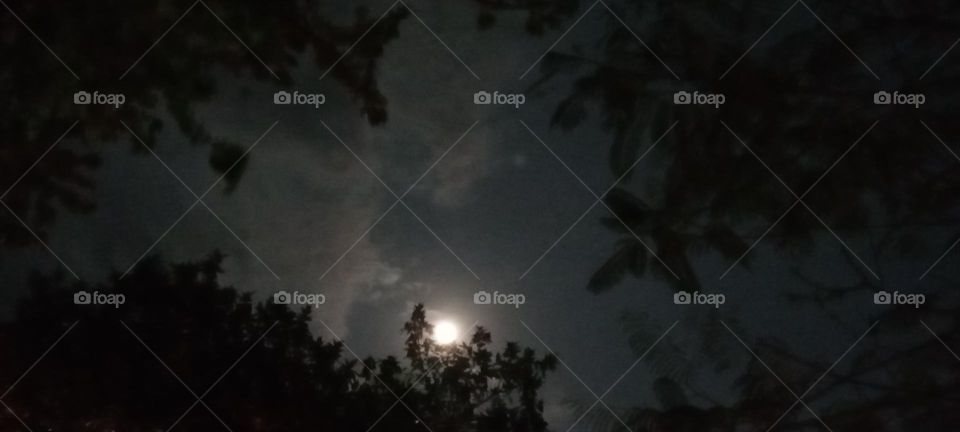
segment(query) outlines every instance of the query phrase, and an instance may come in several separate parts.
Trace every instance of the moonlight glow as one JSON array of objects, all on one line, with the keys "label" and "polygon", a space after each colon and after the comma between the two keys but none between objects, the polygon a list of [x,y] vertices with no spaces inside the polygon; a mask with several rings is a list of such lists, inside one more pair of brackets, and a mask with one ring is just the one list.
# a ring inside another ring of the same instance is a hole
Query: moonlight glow
[{"label": "moonlight glow", "polygon": [[441,321],[434,326],[433,340],[439,344],[449,344],[455,342],[459,336],[459,331],[457,327],[454,323],[447,321]]}]

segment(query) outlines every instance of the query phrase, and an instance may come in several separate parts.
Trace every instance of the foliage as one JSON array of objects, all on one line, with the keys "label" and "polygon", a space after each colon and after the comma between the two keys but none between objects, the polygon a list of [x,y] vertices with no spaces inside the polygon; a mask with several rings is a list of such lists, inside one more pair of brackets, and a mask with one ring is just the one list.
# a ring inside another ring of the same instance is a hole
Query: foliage
[{"label": "foliage", "polygon": [[[624,236],[588,286],[593,291],[604,291],[628,275],[642,277],[653,268],[653,275],[678,289],[697,290],[703,277],[693,269],[692,258],[710,252],[732,264],[795,202],[795,197],[763,166],[764,162],[817,214],[816,218],[801,204],[785,215],[767,241],[784,251],[803,249],[825,232],[821,219],[842,236],[889,235],[891,243],[917,241],[916,227],[956,227],[960,206],[955,157],[919,121],[924,120],[943,139],[960,136],[960,127],[951,119],[960,64],[949,56],[930,69],[957,37],[947,29],[958,25],[960,6],[943,0],[921,10],[896,1],[868,7],[858,2],[765,2],[753,0],[734,0],[721,2],[607,1],[615,15],[596,5],[590,14],[609,23],[591,40],[567,41],[549,52],[540,64],[541,77],[529,88],[532,92],[548,81],[571,82],[570,92],[555,108],[552,125],[567,130],[595,121],[614,135],[613,143],[584,143],[608,153],[612,178],[627,177],[606,201],[632,232],[613,219],[604,223]],[[513,2],[479,2],[502,12],[522,10],[535,17],[563,4],[569,14],[551,26],[558,34],[594,2],[579,2],[574,8],[561,1],[520,0]],[[873,94],[879,90],[927,94],[922,119],[915,108],[873,105]],[[679,90],[725,94],[727,101],[721,108],[674,105],[672,95]],[[820,178],[876,121],[880,122],[826,177]],[[679,278],[666,271],[653,255],[638,249],[636,233]],[[673,125],[677,124],[636,168],[634,161]],[[951,242],[935,238],[934,249],[945,249]],[[569,50],[570,45],[588,45],[592,50]]]},{"label": "foliage", "polygon": [[[397,27],[408,16],[405,8],[395,8],[338,63],[338,59],[377,21],[365,8],[357,8],[353,24],[337,24],[324,14],[322,2],[315,0],[276,3],[248,2],[158,0],[134,3],[118,1],[64,4],[48,1],[5,1],[13,13],[0,13],[0,56],[13,63],[0,74],[0,94],[5,102],[0,109],[0,137],[0,183],[5,193],[76,120],[79,124],[2,199],[43,238],[59,212],[90,212],[96,206],[92,196],[102,144],[128,140],[135,151],[144,152],[142,145],[121,124],[126,123],[150,148],[156,145],[158,135],[169,121],[193,144],[211,146],[210,166],[221,173],[238,159],[249,144],[228,143],[205,128],[196,109],[219,93],[225,76],[240,81],[258,81],[287,87],[294,83],[294,71],[308,58],[322,71],[333,65],[330,75],[360,102],[362,112],[372,125],[386,121],[386,99],[377,87],[377,64],[386,44],[397,37]],[[0,244],[19,247],[36,241],[13,216],[0,217]],[[111,106],[74,105],[73,93],[79,91],[125,94],[126,102],[119,110]],[[226,177],[227,191],[235,186],[243,167],[239,166]],[[54,54],[48,53],[37,37],[48,43]]]},{"label": "foliage", "polygon": [[[374,430],[423,431],[425,423],[433,431],[544,431],[543,401],[538,394],[547,373],[557,366],[553,356],[538,357],[532,350],[509,342],[501,352],[491,349],[492,335],[479,326],[469,339],[455,345],[437,345],[431,340],[432,325],[426,320],[423,305],[417,305],[404,328],[409,349],[403,357],[355,359],[345,342],[312,336],[310,309],[295,311],[282,304],[254,302],[249,294],[219,284],[222,256],[217,253],[202,261],[169,266],[152,257],[126,278],[101,285],[69,284],[62,275],[33,277],[31,295],[19,306],[16,320],[1,327],[0,340],[7,353],[0,364],[2,382],[10,384],[75,321],[76,327],[3,399],[32,430],[115,430],[138,431],[165,430],[175,423],[182,430],[217,430],[221,420],[235,431],[335,430],[366,431],[376,423]],[[126,302],[121,308],[74,305],[73,292],[82,290],[125,294]],[[0,417],[0,430],[19,429],[19,421],[6,411]],[[184,418],[176,420],[195,400],[190,391],[204,398]]]},{"label": "foliage", "polygon": [[[548,82],[571,82],[570,93],[555,107],[553,127],[568,129],[598,124],[613,135],[614,141],[585,143],[609,154],[610,176],[627,178],[605,200],[618,217],[600,221],[621,236],[586,287],[596,293],[608,291],[629,277],[666,282],[675,290],[699,290],[702,280],[716,280],[695,265],[704,261],[734,263],[760,238],[788,267],[796,278],[772,289],[798,307],[817,307],[835,331],[828,338],[852,343],[875,319],[881,323],[832,371],[830,359],[812,360],[811,347],[770,337],[749,338],[750,332],[733,326],[798,395],[816,381],[817,385],[803,399],[832,430],[953,430],[960,421],[956,414],[958,365],[948,348],[960,340],[955,270],[944,264],[920,284],[905,264],[928,265],[960,237],[960,190],[955,145],[960,129],[952,117],[958,96],[959,63],[952,49],[960,16],[958,3],[934,0],[921,9],[905,2],[803,1],[768,2],[752,0],[700,1],[605,1],[617,16],[594,9],[609,24],[591,40],[592,50],[571,50],[561,43],[540,62],[541,77],[529,89],[533,92]],[[646,361],[661,378],[653,386],[662,406],[641,405],[622,415],[628,426],[636,432],[767,430],[796,400],[782,383],[717,324],[717,313],[685,317],[686,336],[653,349]],[[746,362],[724,403],[712,399],[695,386],[698,376],[708,370],[725,371],[734,358]],[[927,293],[927,308],[860,308],[877,290]],[[660,335],[644,315],[633,313],[624,320],[630,344],[638,356]],[[680,90],[725,94],[727,103],[721,108],[674,105],[672,95]],[[800,404],[778,422],[776,430],[821,430],[824,426]],[[875,91],[925,94],[928,102],[920,108],[873,104]],[[823,242],[836,246],[846,259],[834,271],[801,263],[824,259]],[[600,411],[591,423],[601,430],[623,430],[621,424]],[[552,27],[559,35],[594,1],[581,1],[573,14]],[[524,0],[502,9],[550,10],[552,2]],[[835,235],[878,272],[879,279],[836,242]],[[675,125],[637,167],[634,161]],[[675,278],[636,237],[678,274]],[[748,254],[737,271],[752,268]]]}]

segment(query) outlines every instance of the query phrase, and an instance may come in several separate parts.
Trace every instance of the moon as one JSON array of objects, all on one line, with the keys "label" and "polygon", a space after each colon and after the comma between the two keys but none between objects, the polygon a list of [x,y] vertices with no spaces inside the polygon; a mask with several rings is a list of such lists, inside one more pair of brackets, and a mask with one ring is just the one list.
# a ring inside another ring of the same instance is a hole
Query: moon
[{"label": "moon", "polygon": [[443,345],[451,344],[459,339],[459,329],[453,322],[447,321],[440,321],[434,327],[433,338],[436,343]]}]

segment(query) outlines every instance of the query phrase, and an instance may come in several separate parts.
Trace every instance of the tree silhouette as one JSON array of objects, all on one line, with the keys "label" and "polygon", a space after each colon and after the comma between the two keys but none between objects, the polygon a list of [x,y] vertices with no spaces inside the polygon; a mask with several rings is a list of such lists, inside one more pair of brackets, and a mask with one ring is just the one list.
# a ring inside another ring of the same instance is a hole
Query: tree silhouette
[{"label": "tree silhouette", "polygon": [[[42,237],[59,212],[89,212],[96,206],[90,194],[95,186],[93,172],[99,164],[99,151],[106,142],[129,141],[135,151],[146,151],[121,123],[126,123],[150,148],[169,121],[193,144],[211,146],[210,167],[220,172],[240,161],[225,180],[229,191],[244,170],[241,158],[247,145],[229,142],[208,131],[195,112],[199,105],[212,100],[226,78],[236,82],[261,81],[285,88],[294,84],[293,71],[309,60],[323,71],[335,65],[328,74],[358,100],[361,111],[372,125],[386,121],[386,99],[377,87],[377,62],[386,44],[397,37],[397,27],[406,17],[407,9],[397,7],[370,29],[376,20],[365,8],[357,7],[352,25],[341,25],[325,15],[322,2],[311,0],[279,4],[245,2],[161,0],[134,4],[118,1],[65,5],[48,1],[34,2],[11,0],[0,17],[4,37],[0,38],[0,54],[14,65],[0,74],[0,94],[6,102],[1,108],[0,183],[4,202]],[[0,217],[0,244],[20,247],[36,240],[13,216]],[[124,94],[127,102],[121,107],[74,104],[73,93],[81,91]],[[56,146],[17,184],[19,178],[68,130],[63,142]]]},{"label": "tree silhouette", "polygon": [[[957,3],[935,2],[922,9],[895,2],[871,5],[854,2],[770,2],[734,0],[720,2],[606,1],[616,15],[593,11],[609,22],[584,50],[559,47],[545,57],[530,92],[550,81],[574,78],[572,89],[554,112],[553,126],[565,130],[579,127],[595,114],[615,141],[584,143],[608,151],[612,178],[627,178],[604,199],[616,215],[600,222],[622,236],[586,286],[593,293],[607,292],[629,277],[666,282],[674,289],[697,290],[718,276],[698,269],[697,262],[712,258],[734,263],[760,237],[792,272],[795,279],[771,288],[796,307],[818,307],[840,334],[856,336],[876,320],[880,322],[838,369],[830,371],[804,399],[833,430],[955,430],[957,423],[957,382],[960,366],[947,346],[958,346],[956,270],[945,263],[920,282],[914,265],[926,267],[960,238],[960,187],[955,142],[960,130],[950,118],[960,94],[956,85],[960,64],[951,56],[941,57],[955,41],[960,12]],[[698,337],[657,347],[646,362],[663,378],[656,384],[660,407],[643,404],[624,415],[633,431],[712,431],[767,430],[796,399],[738,343],[718,325],[718,313],[688,315],[685,329]],[[799,393],[830,367],[830,360],[811,360],[808,347],[768,335],[748,342]],[[698,371],[731,369],[733,358],[748,363],[733,389],[733,401],[716,402],[695,386]],[[927,293],[928,305],[918,310],[893,307],[864,311],[874,292],[899,290]],[[657,336],[650,317],[634,310],[624,319],[632,347],[639,356]],[[679,90],[723,93],[728,101],[721,109],[674,105],[672,95]],[[874,105],[873,94],[880,90],[925,94],[928,102],[921,108]],[[832,273],[802,264],[825,259],[824,244],[836,245],[834,234],[854,248]],[[777,430],[818,430],[824,427],[800,405],[778,423]],[[532,15],[552,8],[537,0],[486,3],[494,10],[527,10]],[[633,162],[674,124],[674,128],[636,168]],[[599,429],[621,430],[623,426],[599,415],[593,419]],[[567,30],[573,15],[551,24],[556,31]],[[581,13],[594,2],[586,1],[570,9]],[[806,202],[785,213],[797,200],[788,187]],[[751,268],[748,254],[738,271]],[[654,253],[677,275],[667,272]]]},{"label": "tree silhouette", "polygon": [[[479,326],[468,340],[452,345],[438,345],[431,340],[432,325],[426,320],[423,305],[417,305],[404,329],[410,349],[403,357],[354,359],[342,341],[313,336],[309,328],[312,313],[306,308],[298,311],[270,302],[254,302],[249,294],[218,284],[222,255],[215,254],[203,260],[168,266],[154,256],[124,279],[97,286],[69,282],[61,275],[32,277],[30,294],[18,307],[16,319],[3,325],[0,338],[6,353],[0,366],[2,381],[15,387],[2,399],[11,409],[0,414],[0,430],[19,430],[21,420],[33,430],[168,430],[216,430],[225,424],[234,431],[338,430],[451,431],[544,431],[543,402],[538,395],[546,374],[556,366],[553,356],[538,357],[532,350],[509,342],[502,351],[493,350],[491,334]],[[126,302],[122,307],[75,305],[72,294],[80,290],[125,294]],[[16,380],[56,339],[75,323],[75,328],[20,381]]]},{"label": "tree silhouette", "polygon": [[[769,28],[790,6],[747,0],[720,2],[608,2],[617,18],[597,7],[591,13],[610,22],[595,40],[576,42],[593,49],[570,50],[561,45],[546,55],[540,66],[541,77],[528,89],[533,92],[552,79],[575,77],[570,94],[556,107],[551,124],[564,130],[578,127],[593,115],[615,136],[613,143],[594,142],[583,145],[608,148],[612,178],[626,177],[605,201],[627,226],[612,218],[603,222],[625,236],[589,287],[599,292],[630,274],[642,277],[647,270],[678,287],[696,289],[701,278],[691,266],[691,252],[714,251],[732,262],[794,202],[794,198],[732,134],[728,127],[800,196],[876,121],[881,122],[805,199],[816,214],[838,232],[882,231],[890,227],[904,228],[957,226],[959,184],[953,176],[957,161],[919,121],[923,120],[941,137],[960,136],[960,128],[948,119],[959,93],[952,84],[960,73],[960,65],[949,58],[929,68],[956,38],[948,29],[960,19],[960,8],[946,2],[923,11],[893,7],[865,8],[855,2],[809,3],[816,16],[797,4],[777,27]],[[787,214],[771,237],[780,245],[795,248],[807,245],[825,228],[802,207]],[[920,117],[916,109],[873,105],[873,93],[886,89],[929,94]],[[723,93],[728,99],[722,110],[674,105],[672,95],[681,90]],[[492,11],[525,10],[531,16],[543,15],[569,3],[519,0],[507,2],[477,1]],[[564,9],[567,20],[550,20],[553,30],[567,30],[572,16],[593,2],[579,2]],[[679,282],[640,245],[633,233],[645,241],[679,276]],[[677,125],[637,167],[633,162],[673,125]],[[936,242],[946,248],[960,233],[953,232],[953,238]],[[817,22],[817,16],[827,17],[829,29]],[[858,20],[839,19],[855,10]],[[853,47],[853,55],[831,32]],[[916,237],[916,232],[900,232],[897,237]],[[632,177],[639,177],[637,186],[625,186]],[[761,43],[738,59],[762,35]],[[893,34],[912,34],[905,42]],[[645,28],[631,23],[652,21]],[[649,50],[633,36],[637,33]]]}]

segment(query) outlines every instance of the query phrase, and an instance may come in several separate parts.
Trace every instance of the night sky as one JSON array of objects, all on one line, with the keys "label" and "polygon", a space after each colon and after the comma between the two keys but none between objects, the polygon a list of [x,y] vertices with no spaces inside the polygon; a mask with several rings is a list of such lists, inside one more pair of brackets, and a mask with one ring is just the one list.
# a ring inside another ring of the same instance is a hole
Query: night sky
[{"label": "night sky", "polygon": [[[151,251],[171,261],[199,259],[217,248],[227,255],[222,281],[265,301],[280,290],[325,294],[327,302],[313,311],[313,333],[329,339],[326,324],[359,355],[397,355],[403,347],[399,330],[416,303],[425,303],[429,320],[453,320],[464,332],[474,323],[490,330],[496,341],[516,340],[543,353],[551,350],[565,363],[547,379],[545,417],[553,430],[565,430],[595,399],[583,384],[599,395],[618,382],[603,401],[619,409],[656,401],[651,384],[661,366],[643,362],[622,377],[648,345],[676,324],[657,347],[685,358],[692,375],[687,384],[723,404],[735,401],[734,380],[753,356],[722,326],[728,324],[750,345],[761,338],[782,341],[827,367],[873,324],[878,313],[868,291],[846,296],[827,307],[791,300],[789,294],[809,289],[797,272],[839,284],[854,283],[860,270],[847,248],[860,254],[891,291],[931,292],[956,271],[958,253],[947,254],[925,283],[916,279],[949,246],[956,224],[917,232],[931,243],[914,256],[867,257],[880,236],[870,229],[836,231],[845,244],[820,228],[800,250],[785,251],[776,229],[721,280],[733,260],[709,249],[689,252],[702,292],[726,294],[722,307],[674,305],[670,276],[628,277],[599,295],[586,289],[592,275],[614,251],[619,236],[600,222],[611,215],[596,199],[617,180],[608,163],[615,134],[602,120],[597,106],[589,106],[579,127],[567,130],[550,121],[588,66],[541,81],[540,61],[523,80],[519,78],[547,50],[600,58],[608,41],[599,35],[621,23],[601,4],[582,3],[576,13],[539,36],[526,32],[522,13],[499,13],[493,29],[477,30],[477,7],[469,2],[407,2],[417,15],[405,18],[377,64],[377,82],[387,101],[387,123],[371,126],[354,97],[305,55],[291,87],[219,72],[218,93],[198,107],[198,119],[214,134],[248,147],[269,130],[251,151],[242,176],[232,192],[220,184],[203,199],[222,221],[198,204]],[[61,217],[48,231],[48,246],[84,281],[98,282],[133,265],[197,199],[159,161],[131,144],[104,146],[95,176],[95,212]],[[726,41],[740,48],[721,56],[728,66],[741,55],[776,63],[774,42],[802,36],[836,43],[829,65],[844,69],[871,88],[898,88],[908,80],[882,65],[860,68],[883,57],[876,41],[850,37],[851,53],[801,3],[778,26],[770,27],[791,4],[780,2],[755,12],[757,23]],[[720,133],[722,120],[751,146],[756,144],[754,111],[675,106],[698,111],[695,116],[676,115],[675,137],[656,142],[668,128],[655,126],[643,133],[642,150],[656,144],[621,187],[646,192],[679,140],[745,151],[733,134]],[[856,117],[839,108],[828,114],[848,129],[846,135],[820,138],[838,156],[877,120],[881,122],[829,175],[857,170],[871,145],[891,133],[895,119],[909,124],[917,138],[908,145],[960,166],[917,120],[916,112]],[[159,135],[155,154],[199,195],[220,177],[208,164],[209,148],[190,144],[172,122]],[[726,88],[700,68],[676,62],[692,52],[659,52],[671,70],[646,56],[643,87],[669,105],[676,90]],[[1,292],[3,316],[11,316],[30,270],[53,271],[63,268],[48,251],[36,246],[5,250],[0,269],[6,288]],[[610,2],[642,40],[657,40],[657,29],[671,19],[635,15]],[[323,92],[327,102],[320,107],[272,104],[275,91]],[[695,347],[707,338],[727,348],[732,368],[716,370]],[[523,106],[474,105],[474,92],[524,93]],[[523,293],[524,306],[474,305],[474,292]],[[787,166],[773,164],[798,195],[829,166],[820,162],[813,178],[795,179]],[[927,63],[909,64],[918,76],[951,45],[938,39],[926,47]],[[755,182],[771,189],[782,185],[757,161]],[[808,199],[814,212],[837,197],[815,188]],[[931,338],[913,319],[896,338]],[[751,245],[769,224],[759,223],[739,231]],[[372,17],[404,3],[369,1]],[[777,215],[794,202],[785,187],[774,205]],[[631,321],[649,336],[631,349]],[[727,91],[727,98],[766,101],[768,96]],[[330,15],[348,21],[350,9],[328,4]],[[738,76],[737,65],[725,80],[749,83],[751,69]],[[955,52],[943,59],[944,76],[960,62]],[[86,144],[69,135],[59,146],[82,149]],[[831,10],[821,18],[840,27],[844,19]],[[430,168],[399,205],[393,192],[400,196]],[[957,150],[950,127],[940,137]],[[798,380],[793,389],[800,394],[811,383]],[[771,80],[790,80],[791,73],[772,67],[781,74]],[[160,43],[185,36],[174,29]],[[858,103],[870,109],[871,90]],[[747,51],[768,28],[769,36]],[[935,102],[923,109],[946,110]],[[810,218],[799,205],[792,212]],[[816,130],[822,118],[807,123]]]}]

